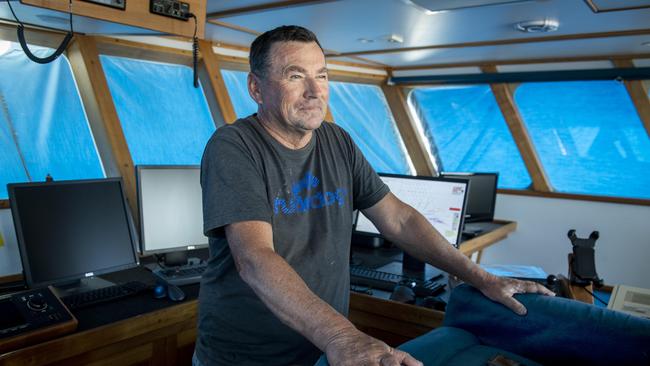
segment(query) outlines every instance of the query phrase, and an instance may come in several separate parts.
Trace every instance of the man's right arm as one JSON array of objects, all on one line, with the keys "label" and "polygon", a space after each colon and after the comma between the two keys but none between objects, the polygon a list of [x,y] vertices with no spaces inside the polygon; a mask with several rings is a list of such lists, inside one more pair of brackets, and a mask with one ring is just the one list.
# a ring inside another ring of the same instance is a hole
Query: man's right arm
[{"label": "man's right arm", "polygon": [[327,354],[330,365],[397,365],[420,366],[421,363],[402,351],[396,350],[356,329],[352,323],[313,293],[287,262],[274,251],[272,229],[269,223],[261,221],[245,221],[227,225],[225,229],[230,249],[240,276],[253,290],[269,309],[284,323],[304,336]]}]

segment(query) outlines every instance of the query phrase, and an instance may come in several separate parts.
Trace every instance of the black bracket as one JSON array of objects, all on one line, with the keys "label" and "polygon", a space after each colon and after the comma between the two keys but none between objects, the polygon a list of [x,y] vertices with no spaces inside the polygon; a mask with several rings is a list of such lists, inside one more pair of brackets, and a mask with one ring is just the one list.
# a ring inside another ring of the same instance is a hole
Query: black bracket
[{"label": "black bracket", "polygon": [[595,265],[595,245],[596,241],[599,237],[599,231],[593,231],[588,238],[578,238],[575,230],[569,230],[568,237],[571,241],[573,249],[573,253],[569,255],[569,270],[570,280],[573,285],[586,286],[592,283],[597,287],[602,286],[603,280],[597,276]]}]

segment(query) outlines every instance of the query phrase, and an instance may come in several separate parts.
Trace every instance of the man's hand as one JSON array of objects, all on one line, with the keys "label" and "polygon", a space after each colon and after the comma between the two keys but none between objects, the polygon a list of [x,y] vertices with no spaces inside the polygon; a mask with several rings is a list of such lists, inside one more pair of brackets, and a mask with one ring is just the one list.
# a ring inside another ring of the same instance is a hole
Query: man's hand
[{"label": "man's hand", "polygon": [[331,339],[328,343],[325,350],[329,364],[333,366],[399,366],[403,365],[408,366],[423,366],[423,364],[405,352],[392,348],[383,342],[369,336],[353,328],[340,333]]},{"label": "man's hand", "polygon": [[523,304],[516,300],[512,295],[519,293],[537,293],[550,296],[554,296],[556,294],[549,290],[541,284],[529,281],[524,281],[491,275],[490,274],[488,280],[479,289],[485,296],[494,301],[501,303],[519,315],[526,315],[527,311]]}]

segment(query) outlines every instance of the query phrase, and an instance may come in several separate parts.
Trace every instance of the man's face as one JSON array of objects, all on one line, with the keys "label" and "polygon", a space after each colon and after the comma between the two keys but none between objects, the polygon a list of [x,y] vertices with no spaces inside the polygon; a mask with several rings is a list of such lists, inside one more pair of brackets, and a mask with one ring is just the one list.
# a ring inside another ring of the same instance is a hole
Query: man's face
[{"label": "man's face", "polygon": [[286,128],[303,133],[318,128],[324,119],[327,109],[329,95],[327,70],[324,54],[318,45],[314,42],[309,43],[293,42],[278,42],[272,45],[266,76],[262,78],[255,76],[249,77],[249,82],[258,85],[249,85],[253,97],[260,106],[261,112],[271,116]]}]

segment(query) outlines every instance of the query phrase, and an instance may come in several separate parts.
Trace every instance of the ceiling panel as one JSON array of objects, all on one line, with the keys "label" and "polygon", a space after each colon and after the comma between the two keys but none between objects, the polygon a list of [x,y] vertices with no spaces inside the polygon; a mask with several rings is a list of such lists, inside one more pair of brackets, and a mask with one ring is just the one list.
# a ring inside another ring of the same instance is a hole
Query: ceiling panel
[{"label": "ceiling panel", "polygon": [[501,61],[517,59],[544,59],[553,58],[619,55],[634,54],[650,54],[650,47],[642,45],[649,40],[650,36],[630,36],[607,39],[598,39],[521,44],[517,45],[491,46],[475,47],[456,49],[441,49],[377,55],[368,55],[363,57],[371,60],[387,64],[391,66],[412,66],[438,64],[472,63],[486,61]]},{"label": "ceiling panel", "polygon": [[[12,1],[12,6],[19,20],[26,24],[30,24],[53,29],[57,29],[66,31],[70,29],[68,13],[60,12],[21,4],[16,1]],[[76,32],[88,34],[161,34],[161,32],[153,31],[141,28],[124,25],[76,15],[73,18],[73,27]],[[5,0],[0,2],[0,19],[16,22]]]},{"label": "ceiling panel", "polygon": [[[650,9],[629,12],[593,13],[583,0],[557,0],[535,1],[496,6],[466,9],[428,15],[424,12],[402,1],[392,0],[359,0],[329,2],[306,6],[282,9],[222,18],[221,21],[256,30],[260,32],[285,24],[296,24],[308,27],[316,33],[324,47],[342,52],[360,51],[495,40],[539,37],[539,35],[520,32],[514,29],[516,22],[540,19],[549,19],[559,21],[559,30],[550,35],[563,35],[649,28]],[[385,39],[394,34],[404,39],[402,44],[389,43]],[[361,43],[360,39],[372,40],[372,43]]]},{"label": "ceiling panel", "polygon": [[643,7],[650,7],[650,0],[589,0],[590,4],[598,10],[596,11],[617,11],[634,8]]}]

